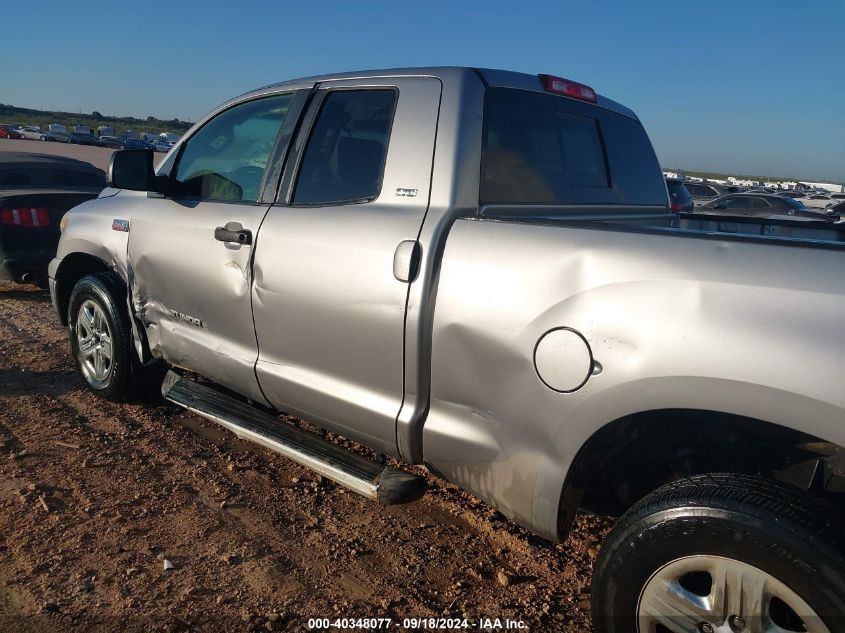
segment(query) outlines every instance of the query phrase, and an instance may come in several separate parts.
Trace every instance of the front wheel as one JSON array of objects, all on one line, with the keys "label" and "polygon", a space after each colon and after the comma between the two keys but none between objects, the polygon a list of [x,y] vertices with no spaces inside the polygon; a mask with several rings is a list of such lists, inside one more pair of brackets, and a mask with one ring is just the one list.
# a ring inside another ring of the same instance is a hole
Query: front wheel
[{"label": "front wheel", "polygon": [[86,276],[77,282],[70,297],[68,319],[71,350],[78,370],[89,388],[96,393],[110,400],[119,401],[126,399],[130,393],[132,356],[131,347],[131,330],[125,308],[122,304],[119,284],[111,273],[100,273]]},{"label": "front wheel", "polygon": [[717,474],[698,476],[670,483],[641,500],[620,519],[606,540],[593,572],[592,607],[594,626],[597,633],[793,633],[845,633],[845,555],[843,551],[843,528],[837,510],[786,484],[744,475]]}]

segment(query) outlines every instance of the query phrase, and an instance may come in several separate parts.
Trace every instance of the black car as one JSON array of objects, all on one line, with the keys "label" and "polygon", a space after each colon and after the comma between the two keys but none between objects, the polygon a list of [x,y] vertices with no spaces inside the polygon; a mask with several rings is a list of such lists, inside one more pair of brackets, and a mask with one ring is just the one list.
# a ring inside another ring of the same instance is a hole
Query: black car
[{"label": "black car", "polygon": [[834,204],[828,205],[825,209],[825,211],[832,212],[840,216],[845,215],[845,199],[840,200],[834,200]]},{"label": "black car", "polygon": [[127,138],[123,140],[123,146],[125,149],[142,150],[154,150],[154,146],[148,142],[137,139]]},{"label": "black car", "polygon": [[718,184],[706,182],[699,182],[693,183],[685,180],[684,185],[692,197],[696,207],[707,203],[719,197],[728,193],[727,187]]},{"label": "black car", "polygon": [[666,178],[667,189],[669,194],[670,200],[671,210],[677,212],[692,212],[694,205],[693,199],[686,187],[684,182],[678,179],[672,178]]},{"label": "black car", "polygon": [[116,136],[100,136],[99,141],[101,146],[108,147],[116,149],[124,149],[124,142]]},{"label": "black car", "polygon": [[712,215],[720,215],[736,217],[750,217],[766,219],[778,219],[833,222],[839,220],[839,214],[834,211],[807,207],[798,200],[774,194],[762,193],[739,193],[722,196],[695,209],[696,213]]},{"label": "black car", "polygon": [[94,146],[102,146],[98,138],[90,134],[80,133],[73,133],[69,135],[69,142],[73,144],[85,145]]},{"label": "black car", "polygon": [[17,152],[0,152],[0,281],[45,284],[47,277],[47,266],[55,255],[60,235],[60,220],[69,209],[98,195],[105,186],[105,173],[89,163],[65,157]]}]

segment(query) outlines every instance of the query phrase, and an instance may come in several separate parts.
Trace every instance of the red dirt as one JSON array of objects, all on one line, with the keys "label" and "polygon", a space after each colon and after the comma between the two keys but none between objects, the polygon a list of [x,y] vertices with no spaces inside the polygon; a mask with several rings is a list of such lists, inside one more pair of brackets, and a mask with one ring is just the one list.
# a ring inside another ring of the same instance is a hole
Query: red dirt
[{"label": "red dirt", "polygon": [[[116,404],[99,400],[86,390],[71,363],[66,333],[54,317],[47,293],[34,287],[0,284],[0,631],[210,631],[307,630],[309,617],[389,617],[398,631],[403,618],[465,615],[474,623],[481,617],[521,619],[533,631],[589,631],[589,587],[591,567],[608,521],[581,515],[566,543],[554,545],[534,537],[459,488],[429,476],[430,490],[420,503],[386,508],[353,494],[268,451],[238,440],[227,431],[151,396],[145,403]],[[506,586],[496,579],[502,571],[508,576]],[[165,558],[176,568],[164,571]]]}]

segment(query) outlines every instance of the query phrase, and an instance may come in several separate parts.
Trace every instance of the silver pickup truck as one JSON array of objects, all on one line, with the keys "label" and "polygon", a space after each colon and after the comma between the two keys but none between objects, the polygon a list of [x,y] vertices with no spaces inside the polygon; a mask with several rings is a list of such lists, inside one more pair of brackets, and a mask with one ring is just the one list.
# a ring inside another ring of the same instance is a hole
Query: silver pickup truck
[{"label": "silver pickup truck", "polygon": [[[110,169],[110,189],[66,215],[57,256],[50,266],[51,295],[80,372],[94,393],[119,400],[157,375],[164,397],[382,503],[412,502],[424,493],[425,479],[401,468],[416,463],[478,496],[545,539],[563,540],[578,509],[620,516],[596,563],[592,584],[594,623],[597,632],[728,631],[845,631],[845,532],[839,519],[845,485],[845,256],[842,232],[831,226],[672,214],[658,161],[640,121],[630,110],[583,85],[560,77],[468,68],[422,68],[353,73],[294,80],[262,88],[224,103],[192,128],[154,171],[152,151],[116,151]],[[279,419],[279,410],[372,448],[371,459]]]}]

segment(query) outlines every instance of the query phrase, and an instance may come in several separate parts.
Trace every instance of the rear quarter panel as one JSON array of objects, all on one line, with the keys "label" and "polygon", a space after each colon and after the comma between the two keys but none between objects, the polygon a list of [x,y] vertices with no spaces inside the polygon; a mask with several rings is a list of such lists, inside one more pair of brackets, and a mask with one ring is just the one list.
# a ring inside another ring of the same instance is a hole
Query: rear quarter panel
[{"label": "rear quarter panel", "polygon": [[[521,524],[548,538],[556,539],[558,506],[567,471],[579,449],[594,432],[615,419],[637,412],[669,408],[692,408],[734,413],[791,427],[845,445],[845,392],[841,388],[845,342],[842,331],[845,297],[839,274],[845,261],[842,251],[674,236],[462,219],[453,226],[444,254],[434,317],[430,414],[424,428],[424,458],[449,479],[472,491]],[[541,383],[533,364],[534,346],[545,332],[562,326],[572,328],[584,335],[603,370],[574,393],[556,393]]]}]

